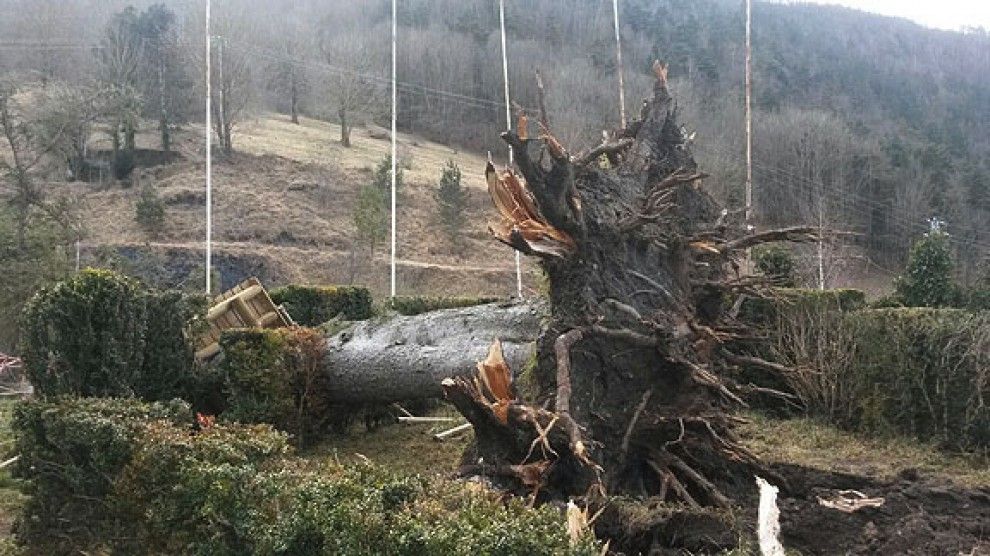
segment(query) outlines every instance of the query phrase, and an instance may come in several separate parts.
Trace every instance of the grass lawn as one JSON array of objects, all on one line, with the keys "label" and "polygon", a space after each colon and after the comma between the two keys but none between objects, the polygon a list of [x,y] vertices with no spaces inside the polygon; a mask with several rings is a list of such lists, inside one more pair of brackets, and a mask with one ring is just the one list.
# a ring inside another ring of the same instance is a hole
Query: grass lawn
[{"label": "grass lawn", "polygon": [[451,417],[457,420],[449,422],[425,424],[393,424],[367,432],[362,425],[356,427],[346,436],[332,437],[305,451],[301,455],[310,459],[324,459],[331,458],[343,464],[366,459],[404,474],[433,475],[449,474],[456,470],[465,447],[474,438],[471,430],[441,442],[432,438],[435,433],[451,428],[464,422],[463,418],[450,407],[445,406],[429,412],[429,416],[440,417]]},{"label": "grass lawn", "polygon": [[795,464],[828,471],[863,475],[879,479],[888,479],[907,469],[917,470],[921,475],[948,480],[959,485],[969,487],[990,487],[990,457],[973,455],[954,454],[938,450],[935,446],[903,437],[877,438],[844,431],[822,421],[808,418],[773,419],[752,411],[745,416],[750,422],[742,427],[741,434],[746,444],[759,456],[769,462]]}]

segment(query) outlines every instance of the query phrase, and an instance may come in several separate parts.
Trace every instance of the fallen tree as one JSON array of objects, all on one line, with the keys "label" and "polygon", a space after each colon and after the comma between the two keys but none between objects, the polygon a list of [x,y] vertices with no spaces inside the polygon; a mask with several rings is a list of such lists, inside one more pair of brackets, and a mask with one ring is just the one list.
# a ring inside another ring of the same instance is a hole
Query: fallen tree
[{"label": "fallen tree", "polygon": [[813,229],[793,228],[755,232],[728,216],[700,186],[706,175],[697,169],[666,84],[667,67],[657,62],[653,98],[644,102],[640,117],[586,153],[571,155],[553,135],[540,95],[539,156],[535,157],[526,114],[520,113],[517,128],[501,135],[513,149],[521,180],[511,168],[499,173],[489,162],[486,173],[493,201],[503,220],[490,226],[495,239],[539,260],[550,282],[550,315],[537,342],[536,399],[521,399],[511,379],[517,363],[503,360],[495,344],[475,380],[461,376],[443,381],[445,397],[474,425],[477,450],[464,458],[463,475],[484,475],[506,489],[554,500],[624,493],[683,503],[692,507],[728,507],[742,488],[753,490],[753,473],[768,473],[735,436],[733,408],[742,406],[745,387],[731,380],[735,345],[749,334],[734,318],[742,295],[760,295],[761,284],[739,272],[744,250],[764,242],[813,239]]},{"label": "fallen tree", "polygon": [[397,316],[390,318],[361,321],[329,338],[323,358],[330,398],[340,402],[391,402],[403,400],[441,397],[440,383],[444,378],[471,374],[477,361],[485,358],[487,345],[491,338],[501,338],[506,359],[518,370],[533,356],[541,320],[545,315],[545,306],[538,304],[490,304],[471,307],[430,312],[415,316]]}]

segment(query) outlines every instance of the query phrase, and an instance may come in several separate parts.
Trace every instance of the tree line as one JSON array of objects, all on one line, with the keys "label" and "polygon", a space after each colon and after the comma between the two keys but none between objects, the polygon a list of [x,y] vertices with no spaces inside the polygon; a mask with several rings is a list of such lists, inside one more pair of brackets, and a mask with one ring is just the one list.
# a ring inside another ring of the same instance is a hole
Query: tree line
[{"label": "tree line", "polygon": [[[965,275],[974,273],[990,244],[987,219],[990,214],[990,141],[981,122],[990,120],[990,38],[984,30],[954,33],[926,29],[909,22],[835,7],[757,3],[754,11],[756,211],[763,225],[799,220],[856,233],[828,246],[829,272],[838,277],[847,259],[864,255],[882,266],[900,264],[912,238],[924,233],[932,216],[946,221]],[[156,125],[166,152],[176,127],[202,121],[205,64],[204,13],[199,2],[0,0],[5,18],[0,24],[0,69],[9,84],[41,83],[46,96],[59,95],[53,109],[73,121],[60,149],[73,175],[95,171],[127,173],[136,125]],[[288,4],[275,0],[216,0],[213,21],[213,130],[222,153],[235,149],[234,129],[247,114],[270,110],[339,122],[341,144],[348,145],[353,126],[389,124],[391,6],[388,1],[305,0]],[[621,3],[628,109],[632,115],[649,89],[649,68],[656,57],[670,63],[671,84],[700,162],[713,175],[708,184],[729,206],[741,205],[743,176],[742,64],[743,24],[741,4],[727,0],[625,0]],[[506,154],[496,135],[505,126],[497,3],[484,0],[405,0],[399,3],[399,128],[462,148]],[[618,127],[618,90],[610,3],[579,0],[509,0],[506,12],[511,96],[519,106],[532,109],[536,103],[535,69],[541,71],[548,90],[547,105],[556,133],[573,151],[596,143],[603,130]],[[109,134],[113,147],[107,169],[89,167],[82,137],[93,126]]]}]

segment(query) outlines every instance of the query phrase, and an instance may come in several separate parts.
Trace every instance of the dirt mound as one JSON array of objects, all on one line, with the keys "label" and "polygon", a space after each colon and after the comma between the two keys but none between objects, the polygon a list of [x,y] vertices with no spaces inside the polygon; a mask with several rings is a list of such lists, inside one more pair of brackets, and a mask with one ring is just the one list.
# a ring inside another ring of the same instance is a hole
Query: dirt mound
[{"label": "dirt mound", "polygon": [[[781,466],[776,469],[788,480],[790,489],[782,495],[778,503],[781,513],[782,541],[785,546],[806,555],[859,554],[947,555],[990,555],[990,487],[969,489],[927,479],[912,471],[902,472],[894,481],[880,482],[858,476],[824,472],[795,466]],[[884,504],[877,508],[864,508],[853,513],[846,513],[822,506],[817,498],[832,498],[839,490],[854,489],[870,497],[884,497]]]}]

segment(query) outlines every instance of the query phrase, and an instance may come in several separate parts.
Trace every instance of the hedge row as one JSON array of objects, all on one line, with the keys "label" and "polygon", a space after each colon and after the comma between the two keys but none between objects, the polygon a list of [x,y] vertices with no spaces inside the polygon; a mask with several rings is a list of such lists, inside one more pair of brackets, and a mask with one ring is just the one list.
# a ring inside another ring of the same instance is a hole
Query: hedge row
[{"label": "hedge row", "polygon": [[188,424],[188,409],[180,405],[151,405],[133,400],[79,400],[24,403],[17,411],[18,474],[32,480],[32,499],[16,527],[17,540],[40,553],[66,553],[82,550],[117,553],[231,555],[471,555],[478,554],[589,555],[601,552],[589,537],[571,546],[562,515],[551,507],[532,511],[516,501],[504,504],[496,495],[439,479],[397,476],[370,464],[347,468],[332,464],[316,464],[294,457],[285,436],[265,426],[214,425],[195,431]]},{"label": "hedge row", "polygon": [[783,314],[806,311],[835,310],[843,312],[857,310],[866,306],[866,297],[863,291],[849,288],[843,289],[829,289],[823,290],[807,288],[774,288],[776,298],[747,298],[742,307],[741,317],[748,322],[759,325],[773,327],[776,323],[776,319]]},{"label": "hedge row", "polygon": [[179,424],[192,423],[192,415],[188,406],[181,402],[147,404],[125,399],[80,398],[63,400],[56,403],[33,401],[20,402],[15,408],[12,424],[17,452],[21,457],[14,470],[15,475],[32,480],[27,483],[30,497],[15,528],[20,541],[32,546],[48,545],[53,553],[63,554],[98,543],[100,539],[119,535],[121,526],[108,506],[114,480],[131,459],[146,423],[152,420],[163,420]]},{"label": "hedge row", "polygon": [[[830,294],[816,300],[813,296],[804,296],[800,302],[775,305],[771,310],[758,313],[767,331],[768,343],[759,350],[761,356],[787,365],[793,371],[784,375],[770,375],[756,368],[744,369],[744,380],[791,392],[798,397],[805,411],[851,429],[878,435],[897,433],[934,441],[953,449],[985,449],[990,446],[990,408],[983,402],[990,397],[990,313],[953,309],[915,308],[876,308],[848,311],[838,295],[828,302]],[[852,306],[861,303],[857,295]],[[781,410],[779,402],[772,409]]]},{"label": "hedge row", "polygon": [[990,312],[976,313],[953,309],[904,308],[865,310],[847,314],[842,324],[849,330],[852,341],[847,390],[853,404],[847,423],[861,430],[880,433],[900,432],[925,440],[932,439],[954,449],[985,449],[990,446],[990,407],[985,403],[990,397]]},{"label": "hedge row", "polygon": [[441,297],[419,296],[397,296],[392,301],[392,308],[401,315],[411,316],[433,311],[445,309],[468,307],[497,302],[501,298],[493,297]]},{"label": "hedge row", "polygon": [[86,269],[75,276],[52,287],[41,290],[27,303],[22,319],[24,368],[37,393],[43,395],[136,396],[152,400],[165,400],[185,395],[193,369],[193,351],[186,339],[193,316],[203,313],[205,300],[200,296],[188,296],[179,292],[148,290],[136,281],[111,271]]},{"label": "hedge row", "polygon": [[349,286],[312,286],[290,285],[272,290],[271,297],[274,303],[282,305],[297,323],[304,326],[317,326],[339,316],[346,320],[362,320],[370,318],[374,314],[372,297],[368,288]]},{"label": "hedge row", "polygon": [[242,329],[225,331],[219,340],[225,354],[217,369],[222,379],[221,388],[224,399],[223,419],[247,423],[267,423],[295,436],[300,445],[318,436],[338,420],[346,419],[340,410],[327,401],[325,395],[331,389],[322,370],[323,335],[315,329],[297,328],[293,329]]}]

